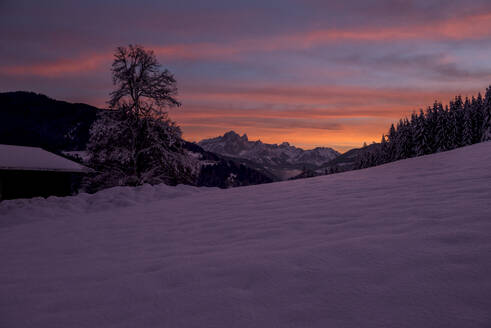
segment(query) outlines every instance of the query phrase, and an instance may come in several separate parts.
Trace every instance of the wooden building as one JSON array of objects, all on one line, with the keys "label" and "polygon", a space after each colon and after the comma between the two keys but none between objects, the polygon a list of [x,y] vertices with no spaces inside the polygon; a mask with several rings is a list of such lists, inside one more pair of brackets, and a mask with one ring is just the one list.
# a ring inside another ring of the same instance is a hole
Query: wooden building
[{"label": "wooden building", "polygon": [[88,173],[90,169],[80,164],[40,148],[0,144],[0,199],[29,198],[40,196],[47,197],[52,195],[61,196],[70,195],[73,191],[74,184],[79,181],[84,174]]}]

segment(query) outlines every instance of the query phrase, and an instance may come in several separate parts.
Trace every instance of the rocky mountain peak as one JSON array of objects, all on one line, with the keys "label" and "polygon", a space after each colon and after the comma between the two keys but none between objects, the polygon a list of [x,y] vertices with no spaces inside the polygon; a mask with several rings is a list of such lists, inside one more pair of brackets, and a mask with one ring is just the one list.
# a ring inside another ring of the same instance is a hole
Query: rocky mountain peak
[{"label": "rocky mountain peak", "polygon": [[314,168],[327,162],[338,156],[338,152],[330,148],[319,147],[313,150],[306,150],[290,145],[287,141],[280,144],[269,144],[258,141],[250,141],[245,133],[242,137],[234,131],[230,131],[221,136],[200,141],[199,145],[208,151],[211,151],[226,156],[244,159],[254,163],[258,167],[281,173],[276,175],[282,175],[281,171],[289,171],[300,170],[306,166]]},{"label": "rocky mountain peak", "polygon": [[224,140],[229,142],[238,141],[246,142],[248,141],[248,137],[245,133],[241,136],[237,133],[234,131],[232,130],[227,132],[222,136],[224,137],[218,137],[214,139],[218,139],[220,138]]}]

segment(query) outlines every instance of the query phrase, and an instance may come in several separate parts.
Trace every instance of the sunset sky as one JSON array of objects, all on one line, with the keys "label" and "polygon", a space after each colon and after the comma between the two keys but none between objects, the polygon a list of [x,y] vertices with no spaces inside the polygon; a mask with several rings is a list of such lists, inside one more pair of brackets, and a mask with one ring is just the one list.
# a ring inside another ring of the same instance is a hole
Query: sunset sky
[{"label": "sunset sky", "polygon": [[436,99],[447,102],[456,94],[471,95],[484,90],[491,82],[491,0],[416,0],[355,0],[333,1],[323,0],[233,1],[229,0],[163,1],[42,1],[0,0],[0,91],[26,90],[46,94],[52,98],[104,107],[112,87],[110,69],[114,49],[120,45],[139,44],[154,50],[160,63],[176,76],[182,108],[170,110],[170,116],[182,127],[185,139],[193,141],[216,136],[232,129],[241,134],[246,132],[250,139],[273,143],[287,142],[302,147],[329,146],[341,151],[360,146],[365,142],[378,141],[391,123],[419,108],[429,105]]}]

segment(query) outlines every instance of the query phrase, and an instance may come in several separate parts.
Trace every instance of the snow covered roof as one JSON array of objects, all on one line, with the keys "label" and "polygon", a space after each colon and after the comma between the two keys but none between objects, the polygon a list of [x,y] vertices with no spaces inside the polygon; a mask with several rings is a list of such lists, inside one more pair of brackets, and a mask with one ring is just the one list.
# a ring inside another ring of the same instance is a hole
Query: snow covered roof
[{"label": "snow covered roof", "polygon": [[36,147],[31,147],[0,144],[0,170],[19,170],[42,171],[80,172],[88,172],[90,169],[73,161]]}]

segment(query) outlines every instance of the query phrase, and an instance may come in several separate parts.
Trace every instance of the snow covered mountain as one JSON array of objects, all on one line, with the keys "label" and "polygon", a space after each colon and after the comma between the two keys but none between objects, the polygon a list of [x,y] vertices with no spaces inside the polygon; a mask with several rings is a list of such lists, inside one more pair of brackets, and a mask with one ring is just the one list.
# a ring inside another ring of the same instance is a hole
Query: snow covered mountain
[{"label": "snow covered mountain", "polygon": [[312,169],[328,162],[340,155],[338,152],[331,148],[320,147],[310,150],[304,150],[291,145],[286,142],[279,145],[275,144],[267,144],[260,141],[249,141],[247,135],[241,136],[234,131],[230,131],[221,136],[203,140],[198,143],[203,149],[226,156],[248,160],[277,176],[278,178],[283,179],[297,174],[305,167]]},{"label": "snow covered mountain", "polygon": [[474,328],[491,326],[491,172],[491,141],[450,151],[404,160],[372,168],[307,179],[228,189],[165,186],[117,187],[91,195],[83,194],[74,197],[5,201],[0,204],[0,327],[49,327],[323,327]]}]

